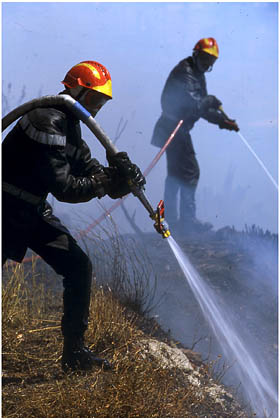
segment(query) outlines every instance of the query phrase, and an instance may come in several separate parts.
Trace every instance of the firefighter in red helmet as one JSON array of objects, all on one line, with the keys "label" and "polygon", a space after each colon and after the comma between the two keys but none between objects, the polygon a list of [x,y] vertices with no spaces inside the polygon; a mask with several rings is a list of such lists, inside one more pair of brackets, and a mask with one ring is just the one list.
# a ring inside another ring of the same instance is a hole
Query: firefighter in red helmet
[{"label": "firefighter in red helmet", "polygon": [[[105,167],[92,157],[88,146],[82,138],[79,120],[64,105],[53,108],[36,108],[24,115],[6,137],[2,144],[3,163],[2,168],[2,225],[3,229],[2,240],[2,265],[8,258],[21,263],[28,247],[44,259],[63,279],[64,292],[63,297],[63,315],[61,325],[64,342],[62,361],[62,370],[86,370],[95,365],[111,368],[110,363],[94,354],[84,345],[84,336],[88,323],[92,271],[92,265],[89,258],[59,219],[53,215],[52,208],[46,200],[48,193],[52,193],[57,200],[69,203],[79,203],[88,201],[95,197],[101,198],[107,194],[112,198],[119,198],[130,192],[127,181],[122,174],[129,173],[129,178],[140,187],[145,184],[145,180],[139,168],[131,162],[124,151],[112,157],[107,156],[109,166]],[[69,69],[63,81],[65,89],[62,93],[70,95],[79,102],[94,116],[108,100],[112,100],[112,86],[110,74],[102,64],[94,61],[84,61]]]},{"label": "firefighter in red helmet", "polygon": [[[199,179],[200,171],[193,146],[190,131],[198,119],[202,117],[209,122],[218,125],[218,128],[239,131],[236,121],[226,118],[219,108],[222,102],[214,96],[207,93],[205,73],[211,71],[220,54],[215,38],[203,38],[198,41],[194,47],[192,55],[179,62],[171,72],[165,84],[161,97],[162,114],[154,127],[151,143],[158,147],[162,147],[179,120],[184,120],[183,124],[178,131],[175,138],[166,150],[167,164],[167,173],[164,197],[167,220],[173,230],[178,227],[181,232],[201,232],[212,228],[211,223],[202,223],[196,217],[195,193]],[[179,216],[177,210],[177,196],[179,200]]]}]

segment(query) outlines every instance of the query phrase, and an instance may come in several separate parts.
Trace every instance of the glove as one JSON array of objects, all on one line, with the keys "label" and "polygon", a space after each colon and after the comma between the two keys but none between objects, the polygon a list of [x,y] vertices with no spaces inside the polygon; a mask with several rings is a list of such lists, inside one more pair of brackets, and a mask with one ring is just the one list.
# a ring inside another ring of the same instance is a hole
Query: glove
[{"label": "glove", "polygon": [[146,183],[145,177],[143,175],[139,167],[131,162],[126,152],[119,152],[115,155],[111,155],[107,154],[107,159],[110,165],[111,166],[117,168],[121,176],[132,181],[132,183],[138,187],[143,187]]},{"label": "glove", "polygon": [[126,178],[120,176],[119,172],[117,168],[109,167],[104,167],[103,170],[90,176],[91,181],[94,192],[96,197],[100,198],[108,194],[112,199],[120,198],[127,194],[131,192],[129,185]]},{"label": "glove", "polygon": [[236,120],[226,119],[219,123],[219,128],[222,129],[227,129],[231,131],[235,131],[237,132],[239,131],[239,127],[235,121]]},{"label": "glove", "polygon": [[222,104],[222,102],[213,95],[208,95],[202,99],[201,104],[201,108],[203,112],[205,112],[210,108],[218,109]]},{"label": "glove", "polygon": [[104,173],[105,173],[107,177],[106,188],[106,192],[111,198],[115,199],[120,198],[130,193],[131,191],[128,183],[126,178],[121,176],[118,169],[114,167],[105,167],[104,169]]},{"label": "glove", "polygon": [[104,168],[104,166],[100,164],[98,160],[94,158],[93,157],[85,169],[82,170],[82,175],[85,176],[89,176],[102,172]]}]

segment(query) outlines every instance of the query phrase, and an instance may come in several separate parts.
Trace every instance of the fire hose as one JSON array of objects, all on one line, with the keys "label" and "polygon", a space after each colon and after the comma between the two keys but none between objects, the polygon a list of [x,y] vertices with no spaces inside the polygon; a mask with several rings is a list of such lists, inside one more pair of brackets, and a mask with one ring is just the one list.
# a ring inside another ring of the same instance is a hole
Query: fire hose
[{"label": "fire hose", "polygon": [[[118,207],[119,207],[124,200],[129,196],[127,195],[120,199],[119,199],[107,210],[98,218],[92,223],[84,230],[80,231],[77,238],[81,238],[89,232],[95,227],[99,224],[108,216]],[[180,120],[161,149],[156,155],[152,161],[148,166],[143,173],[145,177],[149,174],[156,164],[171,142],[175,136],[177,132],[183,123],[183,120]]]},{"label": "fire hose", "polygon": [[[28,112],[37,107],[52,107],[64,105],[68,107],[75,115],[80,120],[85,124],[96,137],[110,155],[114,155],[118,153],[117,149],[110,139],[88,111],[77,101],[69,95],[63,94],[59,95],[51,95],[32,100],[18,107],[5,116],[2,120],[2,131],[4,131],[9,125]],[[169,228],[164,219],[164,204],[161,199],[155,211],[144,193],[144,188],[136,186],[129,178],[127,181],[133,195],[137,197],[149,213],[149,215],[154,222],[154,226],[157,232],[161,234],[165,238],[170,236]]]}]

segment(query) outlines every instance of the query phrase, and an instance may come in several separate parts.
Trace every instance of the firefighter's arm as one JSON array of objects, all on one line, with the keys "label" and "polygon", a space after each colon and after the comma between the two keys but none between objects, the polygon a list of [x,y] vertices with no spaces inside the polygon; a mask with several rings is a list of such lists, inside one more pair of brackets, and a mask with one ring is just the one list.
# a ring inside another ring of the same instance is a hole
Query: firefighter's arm
[{"label": "firefighter's arm", "polygon": [[107,194],[113,198],[118,198],[130,192],[129,188],[125,180],[120,177],[117,170],[106,168],[100,165],[88,176],[75,176],[71,174],[71,168],[63,148],[54,148],[44,153],[44,163],[42,166],[42,170],[44,181],[48,189],[59,201],[71,203],[77,203],[90,201],[94,197],[101,198]]},{"label": "firefighter's arm", "polygon": [[[212,115],[214,110],[214,114],[216,114],[216,110],[221,106],[222,102],[213,95],[208,95],[205,80],[198,81],[194,76],[192,71],[188,65],[186,65],[185,70],[183,77],[184,85],[184,91],[186,95],[186,104],[188,108],[187,111],[188,115],[192,115],[197,118],[204,118],[211,122],[217,123],[214,115]],[[203,97],[201,97],[201,90],[203,93]]]},{"label": "firefighter's arm", "polygon": [[138,187],[140,188],[144,186],[146,182],[145,178],[140,169],[136,164],[132,163],[128,156],[126,152],[119,152],[112,156],[107,152],[107,159],[111,167],[116,168],[120,176],[130,181]]},{"label": "firefighter's arm", "polygon": [[186,114],[189,116],[193,115],[196,119],[201,117],[201,99],[199,91],[200,89],[197,88],[197,81],[194,77],[188,65],[186,65],[182,77],[183,85],[183,89],[185,96],[185,102],[184,106]]},{"label": "firefighter's arm", "polygon": [[77,175],[82,176],[88,176],[98,171],[100,164],[97,159],[93,158],[92,158],[90,149],[89,148],[87,144],[84,140],[80,139],[80,143],[78,148],[76,148],[76,153],[74,157],[76,159],[74,160],[75,166],[75,171],[73,172],[73,167],[72,169],[72,173],[76,173]]},{"label": "firefighter's arm", "polygon": [[224,112],[222,108],[222,102],[217,98],[213,95],[206,94],[203,98],[200,103],[201,117],[211,123],[218,125],[220,129],[226,129],[230,130],[239,131],[239,128],[235,120],[229,118]]},{"label": "firefighter's arm", "polygon": [[232,131],[239,131],[239,128],[235,120],[231,119],[222,112],[220,108],[221,105],[219,105],[218,109],[210,108],[201,116],[209,122],[218,125],[220,129],[226,129]]}]

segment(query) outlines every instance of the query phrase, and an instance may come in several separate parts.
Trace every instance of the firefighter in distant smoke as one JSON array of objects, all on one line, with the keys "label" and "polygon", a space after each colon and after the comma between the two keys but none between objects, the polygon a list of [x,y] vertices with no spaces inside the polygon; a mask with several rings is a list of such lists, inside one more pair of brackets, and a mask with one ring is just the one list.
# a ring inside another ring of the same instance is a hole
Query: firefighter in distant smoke
[{"label": "firefighter in distant smoke", "polygon": [[[59,201],[70,203],[86,202],[95,197],[101,198],[106,194],[115,199],[123,196],[130,192],[126,178],[121,174],[126,173],[136,186],[143,187],[145,180],[139,168],[131,162],[125,152],[121,152],[111,157],[107,156],[109,166],[105,167],[92,157],[89,148],[81,136],[80,122],[65,106],[53,108],[37,108],[24,115],[6,137],[2,145],[2,191],[2,225],[3,229],[2,244],[2,265],[8,258],[21,263],[28,247],[44,259],[58,274],[63,276],[64,293],[63,298],[64,308],[62,320],[62,331],[64,338],[62,361],[63,370],[85,370],[97,365],[110,368],[109,362],[93,354],[84,344],[84,334],[88,325],[92,269],[91,261],[79,246],[68,230],[52,212],[52,208],[46,200],[48,193],[52,193]],[[112,96],[111,78],[108,71],[102,64],[92,61],[84,61],[71,68],[63,81],[65,89],[62,93],[70,95],[94,116]]]},{"label": "firefighter in distant smoke", "polygon": [[[221,102],[215,96],[207,94],[206,82],[204,73],[211,70],[219,54],[218,46],[215,38],[205,38],[198,41],[193,50],[193,54],[179,62],[171,72],[165,84],[161,98],[162,114],[155,125],[151,143],[158,147],[162,147],[180,119],[184,121],[173,140],[166,150],[167,164],[167,177],[165,183],[165,190],[164,199],[166,210],[166,217],[171,229],[177,227],[181,230],[194,231],[199,232],[211,229],[211,223],[201,223],[196,217],[195,193],[199,179],[200,171],[189,131],[193,128],[196,121],[201,117],[219,126],[218,128],[239,131],[235,120],[227,119],[219,109]],[[177,199],[179,195],[179,218],[177,212]]]}]

